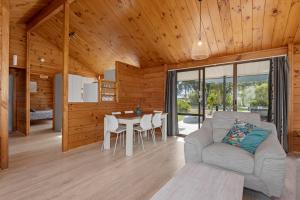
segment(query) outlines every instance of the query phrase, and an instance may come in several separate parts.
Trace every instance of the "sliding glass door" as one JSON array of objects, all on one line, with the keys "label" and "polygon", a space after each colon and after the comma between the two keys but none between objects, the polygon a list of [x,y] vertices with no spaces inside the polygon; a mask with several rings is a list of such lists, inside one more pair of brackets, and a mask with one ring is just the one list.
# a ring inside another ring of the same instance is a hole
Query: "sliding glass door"
[{"label": "sliding glass door", "polygon": [[203,68],[198,70],[184,71],[177,71],[177,107],[178,121],[179,135],[187,135],[196,130],[200,128],[204,116],[203,87],[203,80],[204,72]]},{"label": "sliding glass door", "polygon": [[205,117],[208,118],[212,118],[214,112],[219,111],[232,111],[233,109],[233,65],[221,65],[223,66],[211,67],[205,68]]},{"label": "sliding glass door", "polygon": [[267,120],[268,116],[269,94],[269,86],[270,60],[266,60],[262,61],[259,61],[243,63],[237,63],[218,66],[208,67],[198,69],[177,71],[177,110],[179,134],[182,135],[187,135],[200,128],[204,119],[207,118],[212,118],[214,112],[219,111],[255,112],[260,114],[263,120]]}]

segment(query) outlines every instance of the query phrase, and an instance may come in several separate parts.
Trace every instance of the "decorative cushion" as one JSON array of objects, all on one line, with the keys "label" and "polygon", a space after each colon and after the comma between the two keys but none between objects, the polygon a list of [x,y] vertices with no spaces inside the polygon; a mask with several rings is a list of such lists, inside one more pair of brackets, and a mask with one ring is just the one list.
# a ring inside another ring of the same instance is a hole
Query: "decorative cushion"
[{"label": "decorative cushion", "polygon": [[214,144],[207,146],[202,152],[202,156],[203,162],[209,164],[213,165],[238,172],[245,174],[252,174],[254,170],[254,156],[248,152],[230,145],[222,143],[214,143]]},{"label": "decorative cushion", "polygon": [[261,124],[260,115],[257,113],[251,113],[233,112],[215,112],[213,118],[213,138],[214,142],[222,142],[222,138],[223,139],[234,124],[236,120],[239,120],[253,124],[259,127]]},{"label": "decorative cushion", "polygon": [[258,146],[267,138],[270,133],[270,131],[260,128],[259,128],[252,124],[244,122],[238,121],[237,121],[230,130],[227,135],[223,138],[222,142],[228,144],[238,147],[239,147],[253,154],[254,154]]}]

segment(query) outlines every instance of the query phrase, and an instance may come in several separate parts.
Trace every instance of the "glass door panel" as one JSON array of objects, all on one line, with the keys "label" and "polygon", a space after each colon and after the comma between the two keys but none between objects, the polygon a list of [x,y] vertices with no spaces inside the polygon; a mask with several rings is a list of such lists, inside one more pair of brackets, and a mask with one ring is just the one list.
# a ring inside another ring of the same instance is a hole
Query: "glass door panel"
[{"label": "glass door panel", "polygon": [[210,67],[205,69],[205,117],[210,118],[212,118],[214,112],[219,111],[232,111],[233,109],[233,65],[222,65],[224,66]]},{"label": "glass door panel", "polygon": [[202,104],[204,103],[202,99],[203,95],[203,69],[198,69],[200,70],[182,71],[177,72],[177,105],[178,121],[179,135],[187,135],[199,129],[203,120],[202,118],[203,114],[203,108]]},{"label": "glass door panel", "polygon": [[269,95],[268,93],[269,81],[270,61],[269,60],[265,61],[253,62],[247,63],[237,64],[237,112],[259,112],[263,120],[267,120],[268,115]]},{"label": "glass door panel", "polygon": [[178,113],[185,114],[199,114],[199,69],[194,71],[178,72],[177,75],[177,105]]}]

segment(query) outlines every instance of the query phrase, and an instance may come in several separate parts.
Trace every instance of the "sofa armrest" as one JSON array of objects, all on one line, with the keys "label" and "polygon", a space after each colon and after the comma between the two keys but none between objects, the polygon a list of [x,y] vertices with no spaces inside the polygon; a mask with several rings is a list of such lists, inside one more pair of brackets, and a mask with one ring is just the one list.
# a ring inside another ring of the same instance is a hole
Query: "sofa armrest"
[{"label": "sofa armrest", "polygon": [[185,157],[186,163],[197,163],[202,162],[202,150],[207,146],[213,143],[212,129],[208,126],[203,126],[201,129],[196,131],[185,137],[185,142],[184,147]]},{"label": "sofa armrest", "polygon": [[257,149],[254,157],[255,161],[255,167],[254,172],[255,176],[259,177],[267,186],[269,191],[268,193],[274,196],[280,196],[283,188],[286,172],[286,154],[279,142],[275,134],[270,134],[268,137]]}]

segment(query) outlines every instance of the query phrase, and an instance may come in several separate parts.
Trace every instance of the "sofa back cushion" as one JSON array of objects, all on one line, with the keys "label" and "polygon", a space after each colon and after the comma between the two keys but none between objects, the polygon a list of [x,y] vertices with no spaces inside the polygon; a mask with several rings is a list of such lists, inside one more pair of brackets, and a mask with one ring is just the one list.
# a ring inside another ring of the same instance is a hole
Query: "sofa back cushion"
[{"label": "sofa back cushion", "polygon": [[249,152],[250,153],[254,154],[257,148],[268,136],[271,132],[271,130],[266,130],[258,127],[252,124],[240,121],[237,121],[233,126],[226,136],[224,137],[222,142],[234,146],[241,148]]},{"label": "sofa back cushion", "polygon": [[253,124],[259,127],[261,126],[260,114],[256,113],[251,113],[231,112],[215,112],[213,118],[213,138],[214,142],[221,142],[222,140],[230,130],[233,126],[234,124],[237,120],[242,121]]}]

